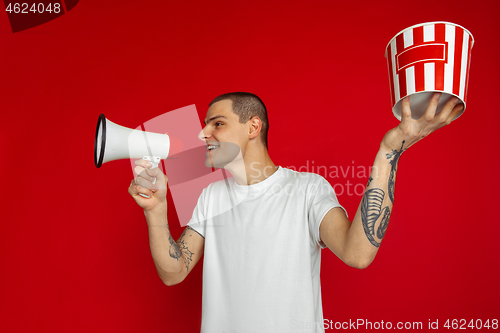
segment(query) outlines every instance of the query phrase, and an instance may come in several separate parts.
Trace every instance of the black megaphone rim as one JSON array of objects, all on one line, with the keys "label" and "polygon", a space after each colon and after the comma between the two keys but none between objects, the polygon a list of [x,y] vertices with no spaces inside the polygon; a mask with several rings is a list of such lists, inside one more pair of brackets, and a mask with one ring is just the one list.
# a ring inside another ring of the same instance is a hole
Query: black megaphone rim
[{"label": "black megaphone rim", "polygon": [[[105,150],[106,136],[106,119],[104,115],[105,114],[100,114],[97,124],[95,136],[94,157],[94,161],[96,168],[100,168],[102,164]],[[98,137],[99,131],[100,126],[102,126],[101,142],[99,158],[97,158]]]}]

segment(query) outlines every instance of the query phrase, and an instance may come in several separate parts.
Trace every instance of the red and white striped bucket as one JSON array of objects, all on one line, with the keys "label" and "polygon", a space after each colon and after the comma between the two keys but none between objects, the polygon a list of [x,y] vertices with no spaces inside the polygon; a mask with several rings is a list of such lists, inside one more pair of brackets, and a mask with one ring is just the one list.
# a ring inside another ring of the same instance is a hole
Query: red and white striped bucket
[{"label": "red and white striped bucket", "polygon": [[458,97],[464,105],[465,110],[471,52],[474,40],[470,32],[461,26],[446,22],[429,22],[410,27],[398,33],[389,43],[386,48],[386,56],[388,63],[393,114],[401,121],[401,100],[406,96],[411,95],[412,118],[417,119],[423,114],[434,92],[442,92],[436,113],[439,113],[446,102],[453,96]]}]

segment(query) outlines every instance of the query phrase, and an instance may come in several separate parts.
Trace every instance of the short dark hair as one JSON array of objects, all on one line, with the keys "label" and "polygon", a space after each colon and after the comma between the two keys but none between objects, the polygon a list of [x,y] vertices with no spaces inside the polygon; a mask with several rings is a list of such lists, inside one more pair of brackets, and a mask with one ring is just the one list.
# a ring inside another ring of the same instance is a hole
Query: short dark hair
[{"label": "short dark hair", "polygon": [[269,123],[267,114],[267,110],[263,102],[257,95],[246,92],[232,92],[219,95],[210,102],[209,107],[215,103],[224,100],[232,100],[232,111],[239,116],[239,123],[245,123],[252,118],[256,116],[259,117],[262,123],[261,136],[262,141],[268,150],[267,136],[269,127]]}]

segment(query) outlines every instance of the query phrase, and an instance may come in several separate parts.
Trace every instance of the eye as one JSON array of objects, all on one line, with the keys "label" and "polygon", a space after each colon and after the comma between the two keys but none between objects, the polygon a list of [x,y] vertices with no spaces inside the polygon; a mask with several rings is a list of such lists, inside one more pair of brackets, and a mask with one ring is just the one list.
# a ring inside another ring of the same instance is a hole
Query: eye
[{"label": "eye", "polygon": [[221,122],[216,122],[215,125],[215,127],[219,127],[220,126],[224,124]]}]

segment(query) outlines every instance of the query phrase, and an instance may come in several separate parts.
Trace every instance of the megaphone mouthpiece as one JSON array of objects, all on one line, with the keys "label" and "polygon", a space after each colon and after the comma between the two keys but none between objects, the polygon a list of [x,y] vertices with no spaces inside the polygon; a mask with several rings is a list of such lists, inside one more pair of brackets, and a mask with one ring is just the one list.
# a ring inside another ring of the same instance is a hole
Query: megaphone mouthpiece
[{"label": "megaphone mouthpiece", "polygon": [[169,136],[170,141],[170,145],[169,156],[175,155],[181,153],[183,149],[183,142],[181,139],[171,136]]}]

